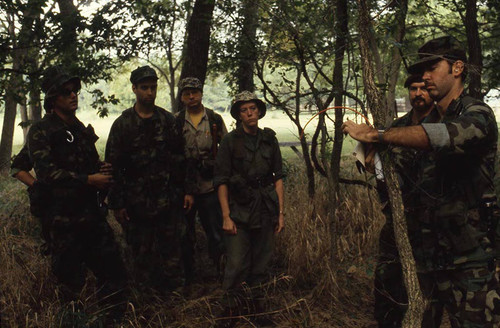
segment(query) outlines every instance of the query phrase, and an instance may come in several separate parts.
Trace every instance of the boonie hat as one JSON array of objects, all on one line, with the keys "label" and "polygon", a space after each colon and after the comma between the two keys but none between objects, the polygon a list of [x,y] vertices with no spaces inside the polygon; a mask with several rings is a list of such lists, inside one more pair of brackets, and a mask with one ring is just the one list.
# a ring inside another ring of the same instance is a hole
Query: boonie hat
[{"label": "boonie hat", "polygon": [[63,85],[68,82],[74,82],[77,90],[81,90],[81,81],[79,77],[70,75],[64,68],[58,65],[57,65],[46,68],[42,75],[41,89],[45,94],[44,104],[43,105],[44,109],[48,111],[50,106],[50,100],[54,97],[58,95],[62,86]]},{"label": "boonie hat", "polygon": [[133,71],[131,73],[130,80],[132,84],[136,84],[140,82],[142,80],[148,78],[153,78],[157,80],[158,80],[158,77],[155,70],[149,66],[147,65],[145,66],[139,67]]},{"label": "boonie hat", "polygon": [[424,68],[437,61],[445,59],[455,62],[455,61],[460,60],[464,62],[467,62],[466,52],[458,40],[451,36],[445,36],[428,41],[418,49],[418,53],[419,59],[408,68],[409,74],[421,74]]},{"label": "boonie hat", "polygon": [[75,83],[78,90],[81,88],[81,82],[79,77],[69,75],[63,67],[56,65],[47,68],[43,73],[41,85],[42,91],[48,96],[52,96],[57,95],[61,86],[66,83],[71,81]]},{"label": "boonie hat", "polygon": [[266,107],[265,103],[261,100],[257,98],[256,94],[249,91],[244,91],[237,94],[233,100],[230,112],[232,117],[237,120],[239,119],[239,106],[243,103],[252,101],[256,103],[256,104],[259,109],[259,119],[264,117],[266,113]]},{"label": "boonie hat", "polygon": [[203,85],[199,79],[195,77],[186,77],[179,82],[179,87],[178,85],[179,91],[180,92],[184,91],[183,90],[188,88],[197,89],[201,91],[203,91]]}]

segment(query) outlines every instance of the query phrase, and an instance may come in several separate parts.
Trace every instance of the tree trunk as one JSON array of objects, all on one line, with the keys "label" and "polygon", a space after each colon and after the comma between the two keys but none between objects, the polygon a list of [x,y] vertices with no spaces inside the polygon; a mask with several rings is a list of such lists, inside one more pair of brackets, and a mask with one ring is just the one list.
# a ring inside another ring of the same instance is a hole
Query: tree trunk
[{"label": "tree trunk", "polygon": [[[416,266],[408,236],[406,220],[404,214],[404,209],[399,185],[390,156],[381,156],[385,179],[394,222],[394,231],[403,273],[404,281],[408,296],[408,309],[402,324],[402,327],[406,328],[411,327],[420,328],[426,303],[420,288],[416,268]],[[359,16],[360,48],[365,91],[370,110],[373,116],[375,125],[383,125],[388,114],[387,103],[383,94],[376,86],[373,68],[373,56],[370,50],[369,39],[369,29],[371,23],[367,6],[365,0],[358,0],[359,8]]]},{"label": "tree trunk", "polygon": [[[384,127],[388,126],[397,115],[397,108],[395,98],[395,92],[399,74],[402,59],[400,50],[398,46],[393,46],[391,53],[391,57],[392,59],[389,65],[387,91],[388,89],[387,97],[388,115],[386,123]],[[398,0],[398,7],[399,9],[396,13],[393,25],[395,29],[394,36],[394,42],[397,44],[402,44],[405,34],[405,22],[407,14],[408,4],[408,0]]]},{"label": "tree trunk", "polygon": [[[334,106],[337,107],[343,105],[343,65],[345,50],[347,46],[348,26],[348,9],[347,0],[336,0],[335,2],[336,12],[336,28],[335,54],[333,78],[335,91]],[[341,128],[343,122],[344,112],[342,109],[335,109],[335,124],[333,148],[330,163],[330,168],[329,179],[331,186],[332,194],[335,198],[333,202],[336,204],[336,198],[338,197],[340,172],[340,162],[343,143],[343,134]]]},{"label": "tree trunk", "polygon": [[33,123],[38,121],[41,120],[42,114],[40,91],[40,89],[35,84],[31,83],[30,87],[29,96],[29,120]]},{"label": "tree trunk", "polygon": [[64,67],[69,68],[76,63],[77,55],[77,28],[79,19],[79,13],[77,8],[74,4],[72,0],[57,0],[61,15],[61,32],[62,46],[60,50],[62,55],[62,63]]},{"label": "tree trunk", "polygon": [[28,132],[29,125],[28,108],[26,98],[26,94],[22,93],[21,95],[22,99],[21,103],[19,107],[21,119],[21,126],[23,130],[23,143],[27,142],[26,141],[26,137]]},{"label": "tree trunk", "polygon": [[477,5],[476,0],[466,0],[466,9],[465,24],[467,39],[469,57],[468,61],[470,65],[469,73],[470,79],[468,92],[473,97],[482,100],[484,95],[481,91],[481,82],[482,60],[482,54],[477,17]]},{"label": "tree trunk", "polygon": [[238,57],[237,80],[237,86],[239,92],[246,90],[251,92],[255,91],[254,76],[254,67],[256,60],[256,52],[255,41],[258,22],[258,8],[259,0],[243,0],[242,8],[243,24],[238,44]]},{"label": "tree trunk", "polygon": [[296,84],[295,95],[295,111],[296,125],[298,130],[299,136],[302,132],[304,135],[300,140],[302,152],[306,169],[306,173],[308,180],[308,195],[311,201],[313,200],[315,195],[315,180],[314,169],[311,160],[309,152],[309,147],[306,140],[304,132],[300,124],[300,116],[301,102],[300,104],[301,95],[300,91],[301,85],[302,69],[300,65],[298,65],[297,68]]},{"label": "tree trunk", "polygon": [[[187,37],[183,55],[184,59],[180,76],[180,80],[187,77],[196,77],[204,84],[206,78],[208,63],[208,59],[213,12],[215,7],[215,0],[196,0],[193,9],[191,16],[188,22],[186,31]],[[177,105],[175,110],[180,110],[183,106],[180,100],[180,93],[178,89],[177,96]]]},{"label": "tree trunk", "polygon": [[215,2],[214,0],[196,0],[193,11],[187,26],[187,40],[185,56],[180,78],[191,77],[197,77],[203,84],[206,78],[210,38],[210,33]]}]

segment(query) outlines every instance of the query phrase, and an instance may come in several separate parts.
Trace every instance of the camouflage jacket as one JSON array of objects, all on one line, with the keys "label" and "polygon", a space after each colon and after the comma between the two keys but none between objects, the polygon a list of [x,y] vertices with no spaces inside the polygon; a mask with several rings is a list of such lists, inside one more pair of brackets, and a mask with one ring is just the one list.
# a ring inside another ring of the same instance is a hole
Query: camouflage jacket
[{"label": "camouflage jacket", "polygon": [[225,184],[229,189],[229,198],[230,216],[236,224],[249,228],[257,228],[266,223],[273,223],[277,220],[279,213],[278,197],[275,189],[274,182],[283,178],[282,159],[279,145],[273,130],[267,128],[258,130],[258,133],[254,140],[243,131],[241,127],[227,134],[222,140],[216,160],[214,186]]},{"label": "camouflage jacket", "polygon": [[179,204],[184,193],[192,193],[194,188],[192,181],[186,173],[186,167],[184,157],[184,144],[180,128],[176,123],[174,116],[156,105],[152,118],[142,119],[135,111],[133,107],[126,110],[116,119],[111,128],[106,147],[105,159],[113,165],[115,184],[111,187],[108,197],[109,207],[113,209],[126,208],[132,215],[136,214],[140,216],[155,216],[167,210],[172,203]]},{"label": "camouflage jacket", "polygon": [[93,210],[97,208],[97,190],[87,184],[88,175],[98,173],[100,166],[99,156],[94,145],[98,138],[91,125],[86,127],[78,120],[72,125],[66,124],[56,113],[46,115],[41,121],[34,124],[29,130],[27,143],[30,160],[33,164],[38,182],[48,187],[51,194],[51,200],[47,206],[52,214],[70,215],[75,214],[83,210]]},{"label": "camouflage jacket", "polygon": [[10,175],[13,177],[18,173],[21,171],[25,171],[29,172],[33,167],[33,165],[30,160],[28,147],[26,142],[18,154],[13,158],[10,169]]},{"label": "camouflage jacket", "polygon": [[[404,203],[406,208],[415,206],[413,203],[413,196],[412,192],[414,189],[415,182],[417,178],[417,166],[418,159],[421,155],[421,152],[411,148],[393,145],[389,145],[386,149],[394,161],[396,172],[397,172]],[[412,121],[413,109],[403,116],[393,121],[390,127],[405,127],[415,125]],[[439,122],[441,118],[437,108],[434,108],[426,117],[421,120],[418,124]]]},{"label": "camouflage jacket", "polygon": [[214,190],[213,186],[214,162],[213,136],[212,125],[216,124],[216,132],[215,137],[218,145],[227,132],[224,122],[221,116],[210,109],[204,107],[204,114],[196,129],[185,109],[176,114],[178,120],[184,120],[180,123],[182,126],[182,130],[185,143],[185,155],[187,160],[192,162],[192,166],[195,170],[196,187],[195,194],[203,194]]},{"label": "camouflage jacket", "polygon": [[498,133],[496,120],[493,111],[484,103],[465,95],[461,96],[450,104],[439,123],[421,123],[429,138],[432,150],[419,152],[414,157],[416,176],[412,189],[409,193],[415,202],[415,207],[407,209],[409,232],[419,270],[434,270],[451,269],[459,265],[466,266],[473,266],[492,258],[494,254],[487,236],[488,224],[486,218],[480,215],[484,196],[494,194],[493,179],[495,172]]}]

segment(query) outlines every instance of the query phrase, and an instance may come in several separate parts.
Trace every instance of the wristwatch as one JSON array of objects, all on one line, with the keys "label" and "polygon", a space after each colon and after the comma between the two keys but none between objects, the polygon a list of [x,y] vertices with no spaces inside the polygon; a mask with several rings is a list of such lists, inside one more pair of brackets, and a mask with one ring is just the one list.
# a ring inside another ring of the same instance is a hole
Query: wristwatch
[{"label": "wristwatch", "polygon": [[385,130],[383,129],[379,129],[381,130],[377,130],[378,134],[378,141],[379,143],[383,143],[384,139],[383,141],[383,135],[385,132]]}]

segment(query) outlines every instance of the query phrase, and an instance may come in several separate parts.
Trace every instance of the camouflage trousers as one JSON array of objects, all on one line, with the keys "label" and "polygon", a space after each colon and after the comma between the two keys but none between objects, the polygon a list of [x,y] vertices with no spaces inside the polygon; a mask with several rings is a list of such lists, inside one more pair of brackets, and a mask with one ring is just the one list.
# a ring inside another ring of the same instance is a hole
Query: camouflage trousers
[{"label": "camouflage trousers", "polygon": [[124,293],[127,282],[127,277],[122,258],[112,230],[106,220],[98,214],[90,213],[84,213],[77,216],[54,216],[45,218],[45,228],[44,235],[47,235],[48,252],[51,256],[52,271],[64,289],[62,294],[71,299],[75,299],[81,291],[86,279],[86,268],[90,269],[97,279],[98,292],[100,297],[105,297],[109,300],[123,301]]},{"label": "camouflage trousers", "polygon": [[125,231],[127,243],[130,248],[132,260],[132,273],[136,286],[140,288],[151,288],[161,293],[164,293],[175,289],[181,285],[182,279],[182,272],[180,262],[180,240],[182,233],[182,227],[180,218],[167,212],[154,216],[145,216],[141,217],[129,212],[130,220],[125,226]]},{"label": "camouflage trousers", "polygon": [[[489,328],[500,327],[500,285],[494,271],[490,267],[487,262],[481,266],[473,268],[438,271],[419,274],[419,281],[424,295],[429,301],[429,305],[424,315],[423,328],[434,327],[439,328],[444,307],[447,311],[452,327],[475,328]],[[375,315],[380,327],[399,327],[407,309],[407,297],[402,279],[401,265],[397,262],[387,263],[378,263],[376,271],[375,290]]]},{"label": "camouflage trousers", "polygon": [[[272,257],[274,245],[274,229],[270,226],[265,226],[258,229],[246,229],[238,228],[236,235],[225,235],[224,240],[226,251],[227,259],[222,287],[226,291],[225,304],[229,308],[239,307],[244,299],[250,298],[255,301],[263,300],[262,289],[258,286],[267,281],[269,277],[269,267]],[[251,288],[249,289],[241,288],[246,286]]]}]

